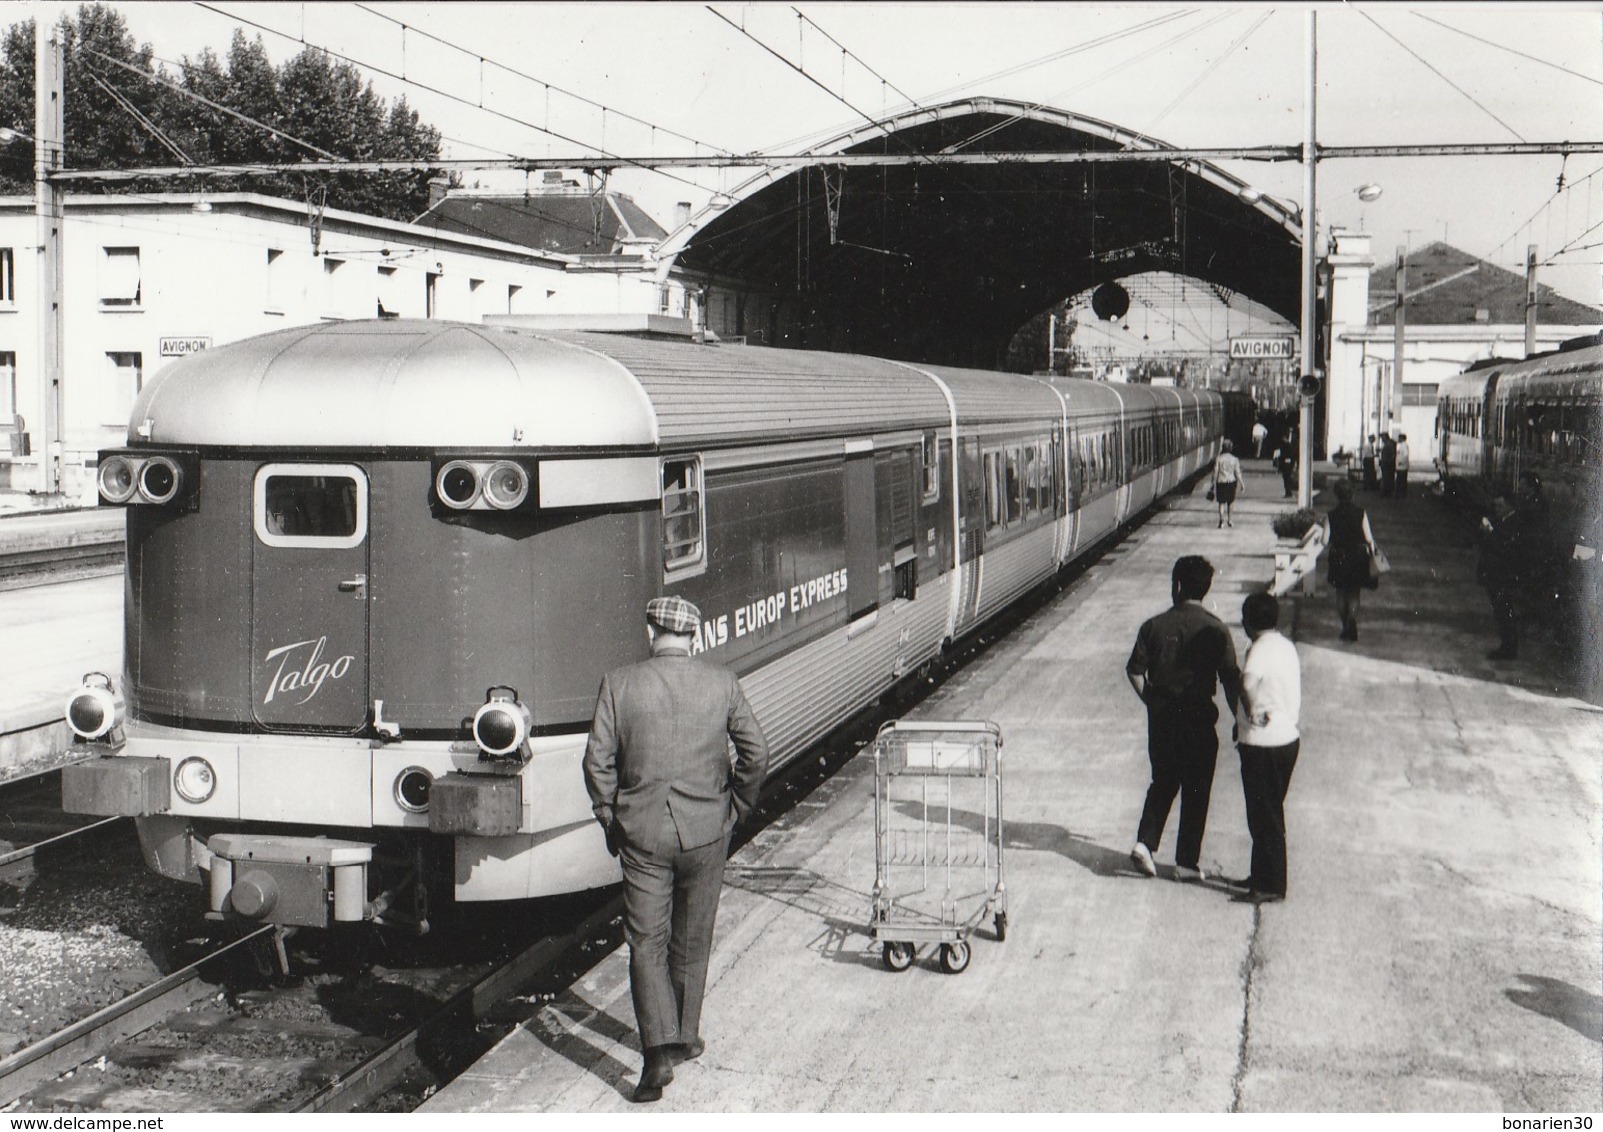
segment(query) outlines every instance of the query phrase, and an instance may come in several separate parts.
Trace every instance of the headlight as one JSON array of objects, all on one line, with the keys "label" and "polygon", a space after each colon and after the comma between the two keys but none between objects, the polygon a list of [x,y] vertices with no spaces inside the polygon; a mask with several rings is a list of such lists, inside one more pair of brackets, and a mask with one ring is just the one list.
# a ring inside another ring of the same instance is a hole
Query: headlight
[{"label": "headlight", "polygon": [[83,686],[68,699],[64,714],[69,729],[80,738],[86,740],[99,739],[111,731],[119,721],[110,679],[102,673],[90,673],[83,678]]},{"label": "headlight", "polygon": [[167,456],[156,456],[147,461],[139,475],[139,493],[148,501],[155,504],[165,504],[174,498],[182,486],[182,474],[177,464]]},{"label": "headlight", "polygon": [[404,810],[415,813],[425,812],[428,808],[433,777],[430,772],[420,767],[408,767],[397,776],[394,786],[394,794],[397,804]]},{"label": "headlight", "polygon": [[183,759],[174,772],[174,788],[185,801],[195,804],[204,802],[212,796],[216,786],[216,775],[211,765],[203,758],[197,756]]},{"label": "headlight", "polygon": [[503,510],[511,510],[522,504],[529,496],[530,484],[528,474],[521,465],[508,461],[499,461],[490,467],[483,479],[483,496],[493,507]]},{"label": "headlight", "polygon": [[487,702],[478,709],[473,718],[472,725],[473,738],[484,753],[493,756],[505,756],[517,751],[528,738],[532,724],[532,712],[518,700],[516,690],[504,687],[494,687],[487,692]]},{"label": "headlight", "polygon": [[137,471],[133,463],[125,456],[112,456],[101,462],[98,474],[98,484],[101,495],[109,502],[116,504],[126,503],[132,498],[138,487]]},{"label": "headlight", "polygon": [[481,488],[478,471],[468,461],[454,460],[444,465],[437,474],[435,483],[437,495],[446,506],[458,510],[468,509],[478,500]]}]

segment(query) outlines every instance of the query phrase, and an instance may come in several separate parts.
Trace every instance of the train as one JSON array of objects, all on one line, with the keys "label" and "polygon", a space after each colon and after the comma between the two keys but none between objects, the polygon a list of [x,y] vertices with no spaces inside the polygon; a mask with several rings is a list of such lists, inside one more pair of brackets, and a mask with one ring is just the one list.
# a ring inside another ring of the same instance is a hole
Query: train
[{"label": "train", "polygon": [[1531,548],[1536,555],[1594,556],[1603,542],[1603,458],[1598,447],[1603,440],[1603,336],[1591,335],[1567,341],[1559,349],[1517,361],[1490,358],[1443,382],[1438,391],[1434,462],[1447,491],[1473,508],[1486,509],[1498,496],[1541,507],[1547,519],[1543,524],[1545,546]]},{"label": "train", "polygon": [[126,510],[125,657],[120,679],[89,673],[64,713],[84,758],[63,771],[63,804],[70,812],[134,816],[147,865],[164,876],[201,884],[209,919],[316,928],[361,921],[421,931],[445,908],[602,888],[620,879],[582,785],[581,757],[601,674],[647,655],[643,608],[657,594],[681,594],[702,612],[692,651],[735,671],[769,739],[776,771],[826,734],[1210,465],[1223,434],[1225,400],[1211,391],[1036,377],[709,341],[658,317],[624,332],[542,327],[510,318],[474,324],[397,320],[328,322],[221,345],[170,364],[138,394],[124,446],[99,453],[100,503]]}]

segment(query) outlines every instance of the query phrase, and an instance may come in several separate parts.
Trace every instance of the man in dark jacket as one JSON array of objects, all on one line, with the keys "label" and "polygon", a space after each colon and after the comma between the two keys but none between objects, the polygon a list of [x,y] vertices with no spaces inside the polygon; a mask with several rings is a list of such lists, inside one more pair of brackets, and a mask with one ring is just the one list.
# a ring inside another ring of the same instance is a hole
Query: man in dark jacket
[{"label": "man in dark jacket", "polygon": [[[630,948],[631,991],[645,1062],[633,1099],[641,1103],[659,1100],[677,1061],[697,1057],[704,1049],[698,1025],[731,830],[755,809],[768,763],[767,743],[734,675],[724,668],[690,657],[690,644],[701,618],[697,608],[680,597],[663,597],[647,603],[651,659],[610,672],[603,678],[583,762],[586,787],[610,849],[620,857],[624,881],[625,932]],[[728,740],[734,740],[735,760],[729,758]]]},{"label": "man in dark jacket", "polygon": [[1222,684],[1232,713],[1237,705],[1240,672],[1230,632],[1219,619],[1199,604],[1210,590],[1214,569],[1204,557],[1189,555],[1177,559],[1172,572],[1172,608],[1146,621],[1140,629],[1127,664],[1127,678],[1147,708],[1149,757],[1152,775],[1130,859],[1147,876],[1157,875],[1153,858],[1177,792],[1180,797],[1180,820],[1175,852],[1176,880],[1205,880],[1199,861],[1217,755],[1217,685]]},{"label": "man in dark jacket", "polygon": [[1491,511],[1481,519],[1481,552],[1477,568],[1477,582],[1486,589],[1499,638],[1499,647],[1487,654],[1489,659],[1499,661],[1516,659],[1518,654],[1518,615],[1516,601],[1529,550],[1525,542],[1524,517],[1505,497],[1498,497],[1493,503]]}]

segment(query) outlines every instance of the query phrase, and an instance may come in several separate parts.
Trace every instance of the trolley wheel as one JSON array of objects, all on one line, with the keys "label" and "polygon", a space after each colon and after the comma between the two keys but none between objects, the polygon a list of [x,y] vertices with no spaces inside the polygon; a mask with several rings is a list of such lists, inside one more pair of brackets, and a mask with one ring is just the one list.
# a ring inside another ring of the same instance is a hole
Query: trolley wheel
[{"label": "trolley wheel", "polygon": [[995,934],[998,942],[1005,941],[1007,930],[1007,916],[1005,912],[999,912],[995,914],[994,921]]},{"label": "trolley wheel", "polygon": [[956,941],[942,946],[940,953],[940,961],[942,969],[949,974],[959,974],[966,969],[970,962],[971,954],[969,945],[963,941]]},{"label": "trolley wheel", "polygon": [[888,941],[883,944],[882,951],[882,961],[885,967],[891,971],[898,972],[906,971],[912,965],[915,954],[915,949],[911,943],[900,941]]}]

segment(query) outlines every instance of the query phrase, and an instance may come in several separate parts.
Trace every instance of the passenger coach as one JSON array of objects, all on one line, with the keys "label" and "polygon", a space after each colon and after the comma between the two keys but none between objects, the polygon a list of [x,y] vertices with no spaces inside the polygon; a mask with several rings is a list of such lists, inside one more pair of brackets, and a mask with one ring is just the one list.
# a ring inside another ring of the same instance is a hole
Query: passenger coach
[{"label": "passenger coach", "polygon": [[1603,461],[1598,444],[1603,440],[1603,346],[1596,335],[1570,341],[1558,350],[1520,361],[1488,360],[1442,383],[1438,396],[1436,464],[1448,489],[1483,507],[1495,496],[1522,497],[1533,481],[1539,483],[1550,515],[1552,536],[1566,555],[1579,543],[1597,552],[1603,515]]},{"label": "passenger coach", "polygon": [[125,448],[101,454],[102,502],[127,508],[125,722],[113,716],[110,681],[92,676],[69,704],[69,725],[100,756],[67,769],[63,801],[72,812],[135,815],[149,865],[166,876],[205,883],[210,914],[289,925],[360,920],[425,927],[431,898],[493,902],[612,884],[620,875],[590,814],[579,762],[601,673],[646,655],[641,609],[652,595],[677,592],[703,611],[693,649],[738,672],[779,765],[1200,469],[1214,456],[1222,424],[1219,397],[1206,392],[1014,376],[840,355],[520,327],[389,321],[299,327],[178,360],[139,395]]}]

